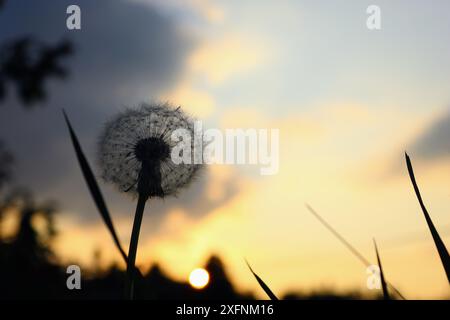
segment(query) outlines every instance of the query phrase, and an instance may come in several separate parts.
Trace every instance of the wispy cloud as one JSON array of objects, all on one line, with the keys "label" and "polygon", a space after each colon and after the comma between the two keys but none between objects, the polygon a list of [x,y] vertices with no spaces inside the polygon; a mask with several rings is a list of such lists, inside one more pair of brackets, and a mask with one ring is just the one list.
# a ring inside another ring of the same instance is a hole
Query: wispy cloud
[{"label": "wispy cloud", "polygon": [[411,149],[417,157],[427,160],[433,160],[450,157],[450,110],[447,110],[443,113],[429,126],[418,136],[412,144]]}]

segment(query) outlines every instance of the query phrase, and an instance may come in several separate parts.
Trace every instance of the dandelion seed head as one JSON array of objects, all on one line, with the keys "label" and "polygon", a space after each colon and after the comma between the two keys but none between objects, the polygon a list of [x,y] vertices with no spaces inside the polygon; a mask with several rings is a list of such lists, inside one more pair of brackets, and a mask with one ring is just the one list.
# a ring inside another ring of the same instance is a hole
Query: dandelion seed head
[{"label": "dandelion seed head", "polygon": [[[179,108],[175,108],[167,104],[142,104],[138,109],[128,109],[120,113],[108,122],[99,140],[98,157],[102,178],[107,182],[116,185],[120,191],[127,192],[136,195],[145,188],[149,197],[163,197],[176,194],[182,188],[188,185],[195,177],[202,165],[198,164],[188,164],[184,163],[176,164],[171,160],[171,150],[177,143],[171,139],[172,133],[178,129],[184,129],[194,138],[194,121]],[[191,155],[198,151],[192,143],[191,148]]]}]

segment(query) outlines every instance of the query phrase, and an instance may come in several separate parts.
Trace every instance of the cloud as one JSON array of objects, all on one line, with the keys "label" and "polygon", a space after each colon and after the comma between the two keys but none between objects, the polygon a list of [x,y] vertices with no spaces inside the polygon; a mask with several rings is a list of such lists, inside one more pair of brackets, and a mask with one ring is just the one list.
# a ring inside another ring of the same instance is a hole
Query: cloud
[{"label": "cloud", "polygon": [[203,74],[210,83],[217,85],[221,84],[233,76],[243,74],[252,70],[261,64],[267,58],[262,46],[256,44],[249,40],[236,35],[226,35],[217,40],[207,42],[197,50],[194,53],[190,58],[190,66],[193,72]]},{"label": "cloud", "polygon": [[182,105],[184,110],[195,115],[196,117],[200,118],[204,118],[211,115],[214,110],[216,106],[215,100],[208,92],[208,91],[197,88],[191,83],[188,81],[182,81],[178,87],[165,94],[161,95],[161,99],[169,101],[176,105]]},{"label": "cloud", "polygon": [[212,0],[129,0],[136,2],[153,5],[156,5],[164,10],[169,13],[174,14],[178,16],[178,18],[182,18],[185,16],[197,18],[201,18],[201,20],[204,20],[210,24],[216,24],[223,23],[225,17],[225,13],[223,9],[216,1]]},{"label": "cloud", "polygon": [[417,156],[426,160],[432,160],[450,157],[450,110],[449,110],[438,118],[416,138],[412,145],[411,149]]},{"label": "cloud", "polygon": [[[125,106],[133,106],[142,101],[151,100],[176,87],[182,79],[190,54],[197,46],[196,38],[181,29],[176,20],[163,14],[153,5],[123,1],[46,1],[32,2],[19,0],[7,2],[0,19],[0,42],[23,35],[32,35],[43,41],[51,43],[65,38],[73,42],[76,50],[75,55],[67,60],[70,76],[66,82],[48,82],[49,98],[43,107],[27,113],[13,97],[0,106],[0,135],[10,146],[18,160],[16,182],[33,190],[38,196],[58,200],[65,212],[76,213],[78,221],[87,222],[99,219],[78,166],[61,114],[61,108],[66,109],[87,155],[95,172],[96,144],[97,137],[106,119]],[[164,202],[156,202],[151,209],[152,217],[160,218],[166,212],[182,205],[186,211],[195,216],[205,214],[237,192],[237,185],[230,182],[221,197],[209,197],[207,190],[210,186],[210,172],[205,172],[204,176],[176,199],[169,199]],[[114,216],[131,217],[134,203],[111,188],[101,185]],[[81,9],[81,31],[69,31],[66,27],[66,7],[70,4],[78,4]]]},{"label": "cloud", "polygon": [[[43,1],[31,4],[20,0],[7,2],[0,25],[3,31],[2,38],[10,38],[15,35],[32,34],[46,41],[54,41],[64,37],[73,42],[77,51],[73,60],[71,71],[79,89],[89,91],[103,89],[113,89],[122,93],[136,93],[143,89],[155,92],[172,83],[184,64],[184,59],[193,45],[193,41],[186,33],[182,33],[174,22],[161,14],[154,7],[122,1],[102,1],[95,3],[86,0],[70,1]],[[67,18],[66,9],[69,4],[78,4],[81,10],[81,30],[75,31],[66,29],[65,20]]]},{"label": "cloud", "polygon": [[225,13],[223,9],[214,1],[206,0],[191,0],[193,6],[195,7],[207,18],[209,22],[214,23],[221,23],[224,21],[225,17]]}]

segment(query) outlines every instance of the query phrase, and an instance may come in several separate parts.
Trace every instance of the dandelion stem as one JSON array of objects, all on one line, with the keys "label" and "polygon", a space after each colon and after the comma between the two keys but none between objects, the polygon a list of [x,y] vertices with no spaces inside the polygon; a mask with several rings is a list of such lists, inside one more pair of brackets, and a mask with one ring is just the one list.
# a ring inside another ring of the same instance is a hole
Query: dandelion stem
[{"label": "dandelion stem", "polygon": [[135,265],[140,229],[145,206],[148,196],[140,192],[138,199],[134,220],[131,238],[128,255],[127,272],[126,284],[125,289],[125,297],[130,300],[133,300],[134,292],[134,287],[135,269],[136,271]]}]

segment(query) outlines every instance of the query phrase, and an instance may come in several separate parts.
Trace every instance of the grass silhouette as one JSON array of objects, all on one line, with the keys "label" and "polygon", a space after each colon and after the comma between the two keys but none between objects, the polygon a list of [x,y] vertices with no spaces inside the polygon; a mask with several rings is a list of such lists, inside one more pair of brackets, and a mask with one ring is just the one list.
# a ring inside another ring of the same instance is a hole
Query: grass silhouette
[{"label": "grass silhouette", "polygon": [[[133,281],[130,281],[130,272],[135,273],[142,276],[138,269],[134,266],[134,260],[131,265],[126,253],[123,249],[114,227],[111,217],[95,177],[83,152],[79,142],[68,117],[63,109],[63,115],[69,131],[71,139],[82,173],[90,191],[91,195],[102,218],[113,239],[115,245],[123,259],[127,264],[128,273],[126,291],[131,294],[132,299],[133,285]],[[447,249],[434,225],[424,204],[416,181],[411,161],[408,155],[405,152],[405,156],[408,172],[418,200],[426,221],[431,233],[450,284],[450,258]],[[308,211],[338,239],[359,261],[363,263],[366,267],[372,265],[369,261],[334,228],[313,209],[310,205],[306,204]],[[374,246],[378,264],[380,271],[380,277],[384,299],[390,301],[391,297],[388,290],[390,288],[400,298],[405,299],[398,289],[388,282],[385,277],[377,246],[374,239]],[[269,287],[254,271],[246,259],[245,261],[249,269],[257,281],[259,285],[271,300],[278,300],[278,298]],[[137,212],[138,218],[142,218],[144,199],[138,201]],[[132,243],[137,244],[135,237],[138,232],[132,232]],[[136,253],[134,251],[134,259]]]},{"label": "grass silhouette", "polygon": [[[311,214],[315,217],[346,247],[359,261],[363,263],[366,268],[372,265],[362,254],[343,237],[311,207],[306,203],[306,207]],[[390,283],[386,281],[387,284],[401,299],[406,300],[406,299],[402,293]]]},{"label": "grass silhouette", "polygon": [[437,249],[443,266],[449,283],[450,283],[450,257],[446,247],[439,234],[433,223],[431,218],[423,202],[420,192],[419,188],[416,181],[412,165],[409,155],[405,152],[405,158],[408,170],[409,175],[415,191],[418,200],[428,226],[431,233]]},{"label": "grass silhouette", "polygon": [[377,245],[375,239],[373,241],[377,259],[378,266],[380,271],[380,278],[383,294],[384,301],[385,300],[390,300],[390,296],[388,290],[387,284],[386,283],[384,274],[381,261],[378,250]]},{"label": "grass silhouette", "polygon": [[260,277],[255,273],[250,265],[246,259],[245,261],[249,269],[256,279],[258,283],[260,286],[269,297],[272,300],[279,300],[275,294],[272,291]]}]

